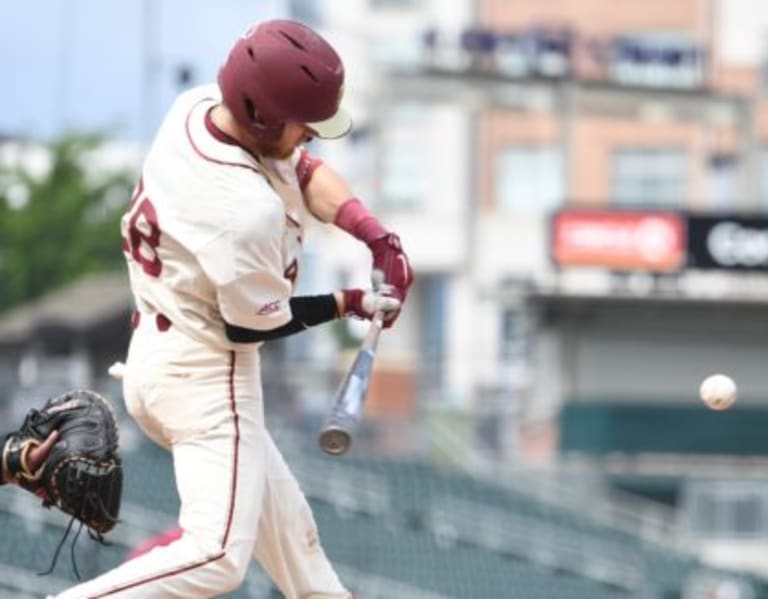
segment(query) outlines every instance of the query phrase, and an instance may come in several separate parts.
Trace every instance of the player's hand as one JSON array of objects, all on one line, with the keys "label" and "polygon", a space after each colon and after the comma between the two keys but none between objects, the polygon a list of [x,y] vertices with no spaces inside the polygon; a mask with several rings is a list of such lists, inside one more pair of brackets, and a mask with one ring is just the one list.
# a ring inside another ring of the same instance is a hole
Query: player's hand
[{"label": "player's hand", "polygon": [[375,289],[385,288],[383,294],[397,298],[402,304],[406,299],[409,288],[413,282],[414,278],[413,272],[398,236],[393,233],[389,233],[372,241],[368,245],[373,255],[373,262],[372,281]]},{"label": "player's hand", "polygon": [[372,290],[352,289],[346,289],[341,291],[343,306],[339,309],[344,316],[349,316],[367,320],[371,320],[376,312],[381,311],[384,313],[384,328],[390,328],[400,311],[401,303],[397,298],[381,294]]},{"label": "player's hand", "polygon": [[29,450],[27,462],[30,471],[35,472],[41,467],[47,458],[52,448],[57,441],[59,436],[58,430],[53,430],[48,436],[43,443]]},{"label": "player's hand", "polygon": [[402,304],[414,279],[413,272],[398,236],[385,228],[367,209],[358,198],[350,198],[338,207],[334,219],[334,224],[368,246],[373,256],[372,279],[373,289],[381,293],[398,299]]}]

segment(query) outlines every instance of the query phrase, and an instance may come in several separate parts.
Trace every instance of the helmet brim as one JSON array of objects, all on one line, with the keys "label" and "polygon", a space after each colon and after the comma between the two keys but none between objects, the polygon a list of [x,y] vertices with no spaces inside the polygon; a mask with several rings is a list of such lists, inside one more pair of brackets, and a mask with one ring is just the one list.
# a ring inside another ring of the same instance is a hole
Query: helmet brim
[{"label": "helmet brim", "polygon": [[316,134],[318,138],[325,139],[335,139],[340,138],[349,133],[352,127],[352,120],[350,115],[343,108],[339,108],[337,112],[331,117],[322,121],[306,123],[306,126],[312,129]]}]

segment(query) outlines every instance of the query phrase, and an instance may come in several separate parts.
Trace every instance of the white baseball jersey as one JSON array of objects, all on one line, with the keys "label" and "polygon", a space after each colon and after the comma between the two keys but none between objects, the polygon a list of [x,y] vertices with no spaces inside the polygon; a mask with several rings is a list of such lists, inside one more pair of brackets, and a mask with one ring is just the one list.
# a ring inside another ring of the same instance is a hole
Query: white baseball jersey
[{"label": "white baseball jersey", "polygon": [[241,348],[226,338],[223,322],[254,329],[270,330],[288,322],[291,316],[288,302],[298,268],[306,211],[294,172],[299,150],[288,160],[268,160],[257,158],[218,130],[211,122],[209,112],[221,100],[217,85],[196,88],[181,95],[168,113],[145,160],[142,177],[135,190],[129,209],[122,219],[123,248],[128,262],[131,285],[139,313],[161,313],[192,338],[225,349]]},{"label": "white baseball jersey", "polygon": [[122,222],[123,241],[136,303],[142,315],[164,315],[172,326],[160,326],[165,320],[142,317],[132,336],[123,378],[123,394],[128,412],[151,439],[172,451],[176,487],[180,501],[180,538],[61,593],[58,599],[109,598],[119,599],[206,598],[232,591],[241,584],[251,559],[257,559],[284,595],[291,599],[319,596],[340,599],[350,597],[323,550],[309,504],[265,427],[257,344],[233,344],[226,339],[224,322],[255,329],[271,329],[290,321],[289,300],[298,265],[305,211],[295,176],[296,152],[292,160],[262,162],[214,127],[208,113],[219,101],[218,88],[204,87],[183,94],[172,107],[149,152],[129,209]]}]

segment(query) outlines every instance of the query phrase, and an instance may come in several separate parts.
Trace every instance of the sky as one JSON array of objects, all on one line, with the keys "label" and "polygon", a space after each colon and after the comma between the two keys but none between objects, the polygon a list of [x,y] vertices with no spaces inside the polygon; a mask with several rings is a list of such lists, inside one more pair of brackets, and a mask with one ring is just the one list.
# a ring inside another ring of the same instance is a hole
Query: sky
[{"label": "sky", "polygon": [[[71,129],[102,130],[118,138],[142,142],[148,140],[180,87],[178,73],[187,66],[192,77],[185,85],[212,81],[232,42],[253,23],[265,19],[285,16],[288,0],[26,0],[22,2],[0,1],[0,75],[4,84],[0,90],[0,134],[49,139]],[[720,50],[729,61],[741,64],[755,63],[768,47],[768,2],[764,0],[721,0],[715,18]],[[346,0],[317,0],[321,2],[341,2]]]},{"label": "sky", "polygon": [[118,137],[140,141],[150,136],[179,88],[178,73],[182,66],[191,67],[192,83],[214,81],[217,70],[234,40],[254,22],[283,15],[283,2],[271,0],[26,0],[22,2],[0,1],[0,73],[3,83],[0,93],[0,133],[48,138],[70,129],[104,130]]}]

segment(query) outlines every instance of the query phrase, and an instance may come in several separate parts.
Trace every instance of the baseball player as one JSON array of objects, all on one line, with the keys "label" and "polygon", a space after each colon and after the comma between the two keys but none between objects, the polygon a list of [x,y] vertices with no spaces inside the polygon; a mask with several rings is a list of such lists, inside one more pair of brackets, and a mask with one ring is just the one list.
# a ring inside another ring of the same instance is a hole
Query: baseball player
[{"label": "baseball player", "polygon": [[[127,408],[149,437],[172,452],[176,484],[181,501],[178,539],[127,562],[97,578],[59,594],[62,599],[89,597],[191,598],[217,596],[240,586],[252,557],[256,558],[288,599],[339,599],[351,597],[324,553],[308,503],[265,427],[259,369],[259,345],[344,316],[370,319],[375,311],[382,310],[390,327],[397,316],[414,276],[396,235],[384,229],[333,170],[302,150],[310,138],[337,138],[349,132],[352,120],[340,106],[345,72],[340,58],[327,42],[311,29],[292,21],[268,21],[252,28],[236,42],[218,75],[218,86],[204,86],[181,94],[168,113],[150,149],[129,208],[122,221],[123,244],[137,311],[122,383]],[[308,215],[334,224],[370,246],[375,276],[388,295],[356,288],[315,296],[292,296]]]}]

